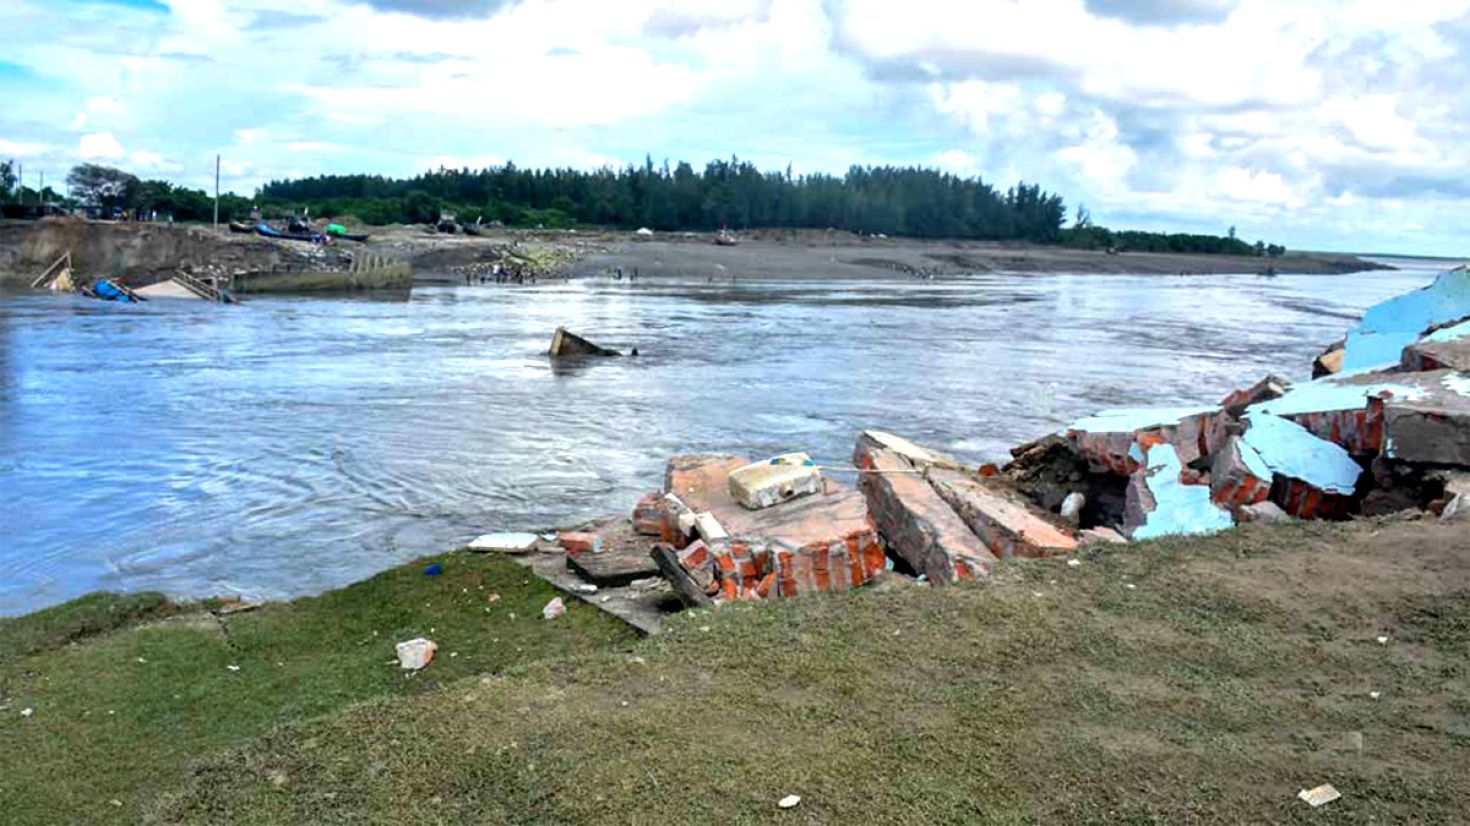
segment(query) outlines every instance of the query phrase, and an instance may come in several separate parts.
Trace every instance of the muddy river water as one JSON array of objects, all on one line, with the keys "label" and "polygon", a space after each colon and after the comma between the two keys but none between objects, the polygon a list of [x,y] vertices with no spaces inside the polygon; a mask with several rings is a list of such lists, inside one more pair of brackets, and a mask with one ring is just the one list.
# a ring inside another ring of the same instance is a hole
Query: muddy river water
[{"label": "muddy river water", "polygon": [[[0,614],[22,613],[98,589],[160,589],[179,596],[287,597],[341,585],[407,559],[446,549],[487,530],[549,527],[630,507],[641,491],[658,485],[666,456],[682,451],[728,451],[757,456],[804,449],[824,463],[846,464],[858,429],[881,426],[974,460],[1005,458],[1007,449],[1105,405],[1208,402],[1271,371],[1304,380],[1311,357],[1372,303],[1429,282],[1432,271],[1410,269],[1348,276],[1215,277],[988,275],[946,280],[784,281],[579,280],[522,287],[418,286],[409,300],[259,298],[232,308],[165,299],[134,307],[50,295],[0,295]],[[557,324],[640,356],[555,368],[544,353]]]}]

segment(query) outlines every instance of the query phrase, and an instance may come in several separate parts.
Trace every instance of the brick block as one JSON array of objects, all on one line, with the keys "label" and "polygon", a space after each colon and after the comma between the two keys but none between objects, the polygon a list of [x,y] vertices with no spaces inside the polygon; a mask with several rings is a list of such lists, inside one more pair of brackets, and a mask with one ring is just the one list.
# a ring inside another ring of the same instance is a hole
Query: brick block
[{"label": "brick block", "polygon": [[564,532],[559,534],[558,541],[568,554],[575,554],[595,552],[600,551],[602,547],[602,539],[598,534],[591,532]]},{"label": "brick block", "polygon": [[1052,523],[1051,516],[1029,505],[1020,495],[1009,491],[997,484],[988,484],[959,471],[932,466],[925,475],[932,487],[994,555],[1002,559],[1017,557],[1040,557],[1075,551],[1078,543],[1071,533]]},{"label": "brick block", "polygon": [[1262,502],[1270,496],[1273,475],[1254,450],[1238,437],[1231,437],[1224,446],[1215,454],[1212,467],[1211,495],[1216,503],[1235,509]]},{"label": "brick block", "polygon": [[860,486],[873,519],[888,546],[915,570],[926,575],[931,583],[944,584],[952,581],[987,577],[997,558],[928,483],[917,468],[898,454],[860,440],[855,449],[854,462],[862,472]]},{"label": "brick block", "polygon": [[651,536],[661,536],[663,531],[663,517],[659,506],[660,494],[656,492],[649,492],[642,497],[636,505],[632,514],[632,522],[634,530],[640,535]]}]

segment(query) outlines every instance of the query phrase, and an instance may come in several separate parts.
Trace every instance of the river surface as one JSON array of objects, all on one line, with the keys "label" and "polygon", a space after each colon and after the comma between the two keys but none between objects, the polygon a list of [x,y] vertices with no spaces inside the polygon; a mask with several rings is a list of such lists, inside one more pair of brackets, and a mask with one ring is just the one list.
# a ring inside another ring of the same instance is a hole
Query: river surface
[{"label": "river surface", "polygon": [[[827,464],[848,464],[855,433],[866,426],[888,429],[976,461],[1004,459],[1007,449],[1103,406],[1209,402],[1272,371],[1303,380],[1319,347],[1339,337],[1366,306],[1431,280],[1428,269],[1345,276],[1204,277],[996,274],[946,280],[764,281],[750,274],[734,284],[645,279],[636,284],[594,279],[526,286],[418,286],[409,301],[262,297],[230,308],[168,299],[131,307],[66,296],[0,293],[0,615],[29,611],[95,590],[159,589],[180,597],[235,594],[256,600],[319,592],[496,529],[543,528],[630,508],[641,492],[659,485],[666,457],[684,451],[726,451],[757,457],[803,449]],[[639,355],[561,369],[544,354],[558,324]]]}]

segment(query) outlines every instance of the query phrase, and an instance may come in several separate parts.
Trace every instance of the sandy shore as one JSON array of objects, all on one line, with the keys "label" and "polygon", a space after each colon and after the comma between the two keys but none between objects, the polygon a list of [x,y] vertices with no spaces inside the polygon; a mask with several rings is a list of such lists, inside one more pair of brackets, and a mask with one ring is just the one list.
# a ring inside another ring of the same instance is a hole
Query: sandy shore
[{"label": "sandy shore", "polygon": [[1273,261],[1263,258],[1214,255],[1147,253],[1109,253],[1047,246],[958,241],[864,238],[845,233],[766,233],[744,238],[737,247],[714,246],[708,234],[656,236],[651,240],[610,239],[606,252],[584,255],[573,270],[577,275],[598,275],[619,267],[629,274],[636,268],[640,276],[710,278],[749,276],[831,279],[965,275],[990,272],[1193,275],[1262,273],[1273,264],[1279,274],[1328,274],[1356,272],[1386,268],[1349,255],[1289,254]]}]

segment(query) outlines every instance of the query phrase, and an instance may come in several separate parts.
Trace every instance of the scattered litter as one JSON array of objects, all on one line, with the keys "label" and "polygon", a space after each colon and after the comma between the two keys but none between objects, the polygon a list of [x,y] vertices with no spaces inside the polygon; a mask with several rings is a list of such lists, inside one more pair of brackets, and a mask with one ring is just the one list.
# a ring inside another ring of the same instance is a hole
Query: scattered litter
[{"label": "scattered litter", "polygon": [[629,706],[629,702],[625,700],[620,702],[622,707],[627,707]]},{"label": "scattered litter", "polygon": [[232,672],[240,672],[240,666],[231,664],[226,666],[226,669]]},{"label": "scattered litter", "polygon": [[793,498],[819,492],[822,488],[820,471],[807,453],[788,453],[763,461],[752,463],[731,471],[727,479],[728,492],[741,506],[753,510],[770,507]]},{"label": "scattered litter", "polygon": [[609,595],[605,595],[600,598],[600,602],[605,604],[611,601],[612,597]]},{"label": "scattered litter", "polygon": [[433,577],[438,576],[443,573],[443,566],[439,563],[434,563],[425,567],[423,572],[425,576]]},{"label": "scattered litter", "polygon": [[109,800],[109,804],[115,807],[119,807],[123,806],[122,801],[114,798]]},{"label": "scattered litter", "polygon": [[487,601],[490,603],[495,603],[500,601],[501,595],[497,592],[493,592],[487,596]]},{"label": "scattered litter", "polygon": [[1369,692],[1369,698],[1376,700],[1381,697],[1381,692],[1376,690]]},{"label": "scattered litter", "polygon": [[1032,593],[1033,597],[1035,597],[1039,598],[1044,596],[1043,592],[1037,591],[1033,591]]},{"label": "scattered litter", "polygon": [[397,643],[396,650],[400,666],[404,669],[416,671],[422,669],[431,661],[438,646],[434,641],[423,638],[416,638],[411,640]]},{"label": "scattered litter", "polygon": [[1126,583],[1125,587],[1130,590],[1136,590],[1137,586],[1133,583]]},{"label": "scattered litter", "polygon": [[1081,565],[1081,560],[1076,558],[1069,558],[1066,564],[1070,567],[1077,567]]},{"label": "scattered litter", "polygon": [[1080,514],[1087,500],[1084,494],[1074,491],[1066,496],[1060,507],[1059,514],[1064,521],[1075,526],[1080,522]]},{"label": "scattered litter", "polygon": [[31,717],[34,713],[32,708],[27,707],[20,710],[20,716],[27,718]]},{"label": "scattered litter", "polygon": [[572,586],[578,593],[585,594],[596,594],[599,590],[597,585],[590,583],[577,583]]},{"label": "scattered litter", "polygon": [[1323,784],[1309,790],[1300,790],[1297,797],[1315,808],[1338,799],[1342,796],[1331,784]]},{"label": "scattered litter", "polygon": [[141,657],[137,657],[135,662],[142,664],[146,664],[147,662],[146,658]]},{"label": "scattered litter", "polygon": [[1377,642],[1382,645],[1386,645],[1390,639],[1387,635],[1381,635],[1376,638]]},{"label": "scattered litter", "polygon": [[543,618],[549,620],[563,615],[566,611],[565,605],[560,597],[556,597],[551,600],[543,607],[542,614]]},{"label": "scattered litter", "polygon": [[702,632],[709,632],[711,629],[711,627],[707,625],[703,626],[700,626],[699,629]]},{"label": "scattered litter", "polygon": [[792,794],[782,798],[778,803],[778,807],[782,809],[791,809],[798,805],[801,801],[801,796]]}]

